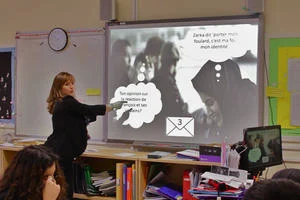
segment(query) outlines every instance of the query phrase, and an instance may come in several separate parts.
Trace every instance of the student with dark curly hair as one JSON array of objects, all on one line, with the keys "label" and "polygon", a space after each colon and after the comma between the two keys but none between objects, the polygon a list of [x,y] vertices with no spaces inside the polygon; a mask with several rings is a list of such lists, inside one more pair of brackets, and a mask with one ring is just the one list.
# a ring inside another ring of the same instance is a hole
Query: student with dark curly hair
[{"label": "student with dark curly hair", "polygon": [[49,149],[43,145],[32,145],[24,148],[17,153],[12,161],[5,171],[3,176],[0,182],[0,200],[62,200],[66,198],[66,185],[64,177],[61,168],[59,167],[58,160],[59,160],[58,156]]},{"label": "student with dark curly hair", "polygon": [[300,169],[294,168],[287,168],[280,170],[275,173],[272,177],[272,179],[283,179],[283,178],[292,180],[299,183],[300,185]]},{"label": "student with dark curly hair", "polygon": [[300,184],[294,181],[287,179],[267,179],[269,180],[264,180],[256,182],[246,191],[243,200],[299,200],[300,198]]}]

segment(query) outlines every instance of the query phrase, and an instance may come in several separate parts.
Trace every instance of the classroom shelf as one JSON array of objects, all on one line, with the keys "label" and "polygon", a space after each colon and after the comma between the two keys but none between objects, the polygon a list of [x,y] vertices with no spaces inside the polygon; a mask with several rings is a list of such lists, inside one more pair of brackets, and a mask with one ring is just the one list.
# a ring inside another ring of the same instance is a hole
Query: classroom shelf
[{"label": "classroom shelf", "polygon": [[[86,152],[76,160],[79,162],[83,162],[89,164],[94,171],[100,171],[115,167],[117,162],[122,162],[134,164],[136,165],[136,192],[137,200],[143,199],[143,193],[146,187],[146,171],[152,163],[160,163],[164,165],[168,166],[169,170],[168,177],[170,181],[177,184],[182,185],[182,175],[184,170],[192,168],[196,166],[200,168],[206,169],[212,165],[216,165],[216,163],[204,162],[190,160],[184,159],[178,159],[174,153],[172,153],[165,157],[157,159],[148,159],[146,155],[150,152],[144,151],[140,151],[134,150],[130,148],[121,148],[102,146],[93,146],[89,145]],[[2,174],[13,158],[13,156],[23,147],[8,147],[0,146],[0,160],[1,164],[0,173]],[[83,194],[79,194],[75,193],[74,198],[82,199],[101,200],[115,200],[115,197],[89,196]]]}]

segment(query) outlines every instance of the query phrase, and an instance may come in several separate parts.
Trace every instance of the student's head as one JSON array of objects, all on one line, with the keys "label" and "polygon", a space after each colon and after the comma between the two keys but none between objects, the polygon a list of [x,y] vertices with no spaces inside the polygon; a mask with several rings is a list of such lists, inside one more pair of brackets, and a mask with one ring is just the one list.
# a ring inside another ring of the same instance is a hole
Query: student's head
[{"label": "student's head", "polygon": [[28,146],[24,148],[17,153],[8,167],[5,171],[0,183],[0,192],[5,191],[7,192],[8,198],[6,199],[42,199],[43,191],[48,176],[52,176],[61,187],[61,191],[58,199],[63,199],[65,193],[65,189],[66,185],[63,174],[58,164],[58,156],[46,147],[43,145],[35,145],[31,146]]},{"label": "student's head", "polygon": [[239,67],[236,63],[231,60],[227,60],[221,63],[217,63],[212,61],[208,61],[204,64],[196,75],[192,80],[192,84],[194,88],[199,94],[203,102],[207,100],[200,94],[204,94],[209,97],[210,97],[211,101],[210,100],[211,105],[218,104],[218,111],[223,117],[223,125],[226,126],[230,123],[230,127],[233,122],[238,124],[236,118],[237,114],[240,108],[238,102],[240,98],[233,96],[235,95],[239,95],[239,92],[235,92],[238,85],[240,87],[239,79],[241,81],[241,73]]},{"label": "student's head", "polygon": [[[267,147],[268,147],[270,151],[272,156],[277,158],[280,157],[281,157],[282,151],[280,143],[281,142],[279,137],[277,137],[272,139],[268,142]],[[299,182],[300,184],[300,181]]]},{"label": "student's head", "polygon": [[207,114],[207,118],[206,120],[207,124],[211,124],[216,125],[219,127],[221,127],[223,124],[223,118],[219,103],[212,97],[204,93],[200,93],[200,96],[206,107]]},{"label": "student's head", "polygon": [[164,42],[161,38],[157,36],[154,36],[150,38],[149,39],[147,42],[144,52],[146,55],[155,56],[159,56],[161,48]]},{"label": "student's head", "polygon": [[47,100],[48,105],[48,109],[49,113],[53,114],[53,109],[55,102],[61,100],[61,98],[67,95],[71,95],[73,96],[75,95],[75,91],[74,87],[75,79],[73,75],[67,72],[59,72],[54,78],[50,92],[50,93]]},{"label": "student's head", "polygon": [[272,177],[272,179],[280,179],[284,178],[292,180],[299,183],[300,185],[300,169],[292,168],[287,168],[276,172]]},{"label": "student's head", "polygon": [[217,63],[210,61],[204,64],[196,75],[192,80],[192,83],[195,89],[198,93],[202,92],[212,97],[217,101],[218,101],[220,105],[223,110],[226,109],[221,105],[226,103],[224,102],[230,101],[233,105],[238,100],[232,101],[239,98],[234,98],[230,95],[239,95],[239,93],[235,91],[236,86],[240,86],[241,74],[239,66],[231,60],[227,60],[222,63]]},{"label": "student's head", "polygon": [[257,134],[255,139],[254,140],[255,143],[258,144],[262,144],[264,141],[264,139],[262,135],[258,134]]},{"label": "student's head", "polygon": [[112,65],[118,65],[113,67],[122,67],[129,68],[131,63],[132,50],[131,45],[128,40],[123,39],[119,39],[115,41],[112,47],[111,53],[112,57],[111,58],[114,64]]},{"label": "student's head", "polygon": [[173,77],[175,77],[176,73],[176,67],[178,60],[179,62],[180,56],[179,51],[175,44],[172,42],[166,42],[163,46],[161,50],[161,64],[162,66],[161,71],[166,72]]},{"label": "student's head", "polygon": [[161,38],[157,36],[154,36],[148,39],[144,52],[145,56],[149,63],[150,62],[154,66],[155,70],[159,70],[160,68],[159,58],[161,49],[164,43],[164,42]]},{"label": "student's head", "polygon": [[148,60],[146,55],[144,54],[146,53],[139,53],[136,57],[134,63],[134,78],[133,82],[139,82],[137,81],[147,82],[151,81],[154,77],[155,71],[155,66]]},{"label": "student's head", "polygon": [[269,180],[265,180],[259,181],[253,184],[245,193],[243,200],[299,200],[300,198],[300,184],[294,181],[286,179],[267,179]]}]

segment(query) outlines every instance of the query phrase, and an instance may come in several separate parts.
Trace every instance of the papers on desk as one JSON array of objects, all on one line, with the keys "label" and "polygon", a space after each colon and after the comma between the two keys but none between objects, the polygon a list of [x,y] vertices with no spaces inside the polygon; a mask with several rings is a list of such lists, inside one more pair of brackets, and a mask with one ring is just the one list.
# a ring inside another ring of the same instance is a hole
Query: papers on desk
[{"label": "papers on desk", "polygon": [[26,138],[18,140],[18,142],[25,142],[23,143],[30,142],[35,142],[40,140],[40,138]]},{"label": "papers on desk", "polygon": [[176,156],[179,158],[184,158],[188,159],[199,160],[199,151],[190,149],[186,149],[186,150],[176,152]]},{"label": "papers on desk", "polygon": [[[207,183],[202,182],[196,187],[192,188],[189,192],[192,196],[199,198],[200,197],[214,197],[218,196],[227,197],[238,197],[243,194],[243,189],[230,187],[223,191],[218,191],[218,188],[211,185]],[[226,185],[228,185],[227,182]]]},{"label": "papers on desk", "polygon": [[229,181],[233,180],[234,177],[225,175],[218,174],[209,172],[206,172],[202,174],[201,177],[202,178],[210,179],[218,181],[227,182],[231,182]]},{"label": "papers on desk", "polygon": [[217,174],[209,172],[206,172],[201,175],[201,178],[204,178],[217,181],[223,182],[227,185],[237,189],[241,187],[243,184],[244,183],[236,179],[236,177],[223,175],[219,174]]},{"label": "papers on desk", "polygon": [[218,196],[230,198],[238,198],[242,196],[243,194],[243,190],[236,189],[232,189],[221,192],[219,192],[215,189],[209,188],[201,188],[203,189],[196,190],[196,189],[188,191],[193,195],[193,196],[198,198],[203,197],[216,197]]},{"label": "papers on desk", "polygon": [[113,155],[124,157],[132,157],[136,155],[137,154],[124,152],[122,153],[117,153]]},{"label": "papers on desk", "polygon": [[7,147],[12,147],[21,148],[25,146],[21,145],[16,145],[12,143],[8,142],[6,142],[1,144],[0,145],[0,146]]},{"label": "papers on desk", "polygon": [[[215,197],[219,195],[223,197],[238,198],[243,195],[243,189],[241,189],[246,183],[246,181],[243,181],[244,177],[244,175],[232,176],[227,174],[230,174],[230,168],[227,168],[226,174],[227,175],[209,172],[205,172],[202,174],[198,172],[195,170],[193,170],[189,172],[190,188],[188,191],[192,196],[197,198],[204,197]],[[231,169],[231,174],[236,175],[240,173],[243,174],[243,171],[233,171],[239,169]],[[219,186],[217,185],[222,184],[226,185],[226,189],[223,191],[218,191]]]},{"label": "papers on desk", "polygon": [[12,143],[6,142],[1,144],[0,145],[2,146],[9,147],[13,147],[15,145]]}]

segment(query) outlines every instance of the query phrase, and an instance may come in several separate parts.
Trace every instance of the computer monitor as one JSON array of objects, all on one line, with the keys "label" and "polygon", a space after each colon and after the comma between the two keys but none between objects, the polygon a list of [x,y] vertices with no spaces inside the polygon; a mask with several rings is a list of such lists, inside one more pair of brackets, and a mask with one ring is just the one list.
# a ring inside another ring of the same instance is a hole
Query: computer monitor
[{"label": "computer monitor", "polygon": [[241,155],[240,168],[247,170],[251,174],[256,175],[267,167],[282,164],[283,161],[282,156],[282,146],[281,129],[281,125],[272,125],[270,126],[253,127],[244,129],[244,135],[245,151]]}]

